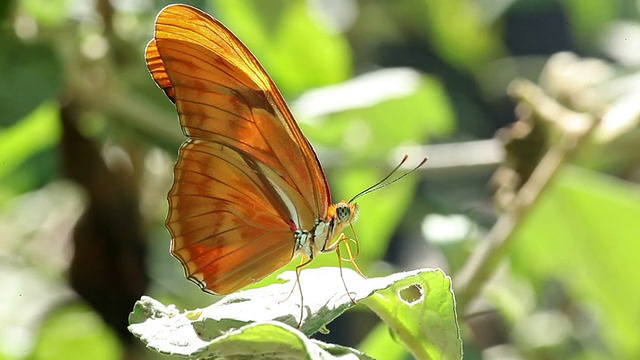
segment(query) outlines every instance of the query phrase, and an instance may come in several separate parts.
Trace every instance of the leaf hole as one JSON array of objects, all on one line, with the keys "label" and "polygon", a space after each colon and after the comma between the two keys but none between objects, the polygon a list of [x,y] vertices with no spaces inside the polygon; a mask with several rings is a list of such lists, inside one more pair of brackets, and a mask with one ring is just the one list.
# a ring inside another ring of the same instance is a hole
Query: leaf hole
[{"label": "leaf hole", "polygon": [[417,303],[422,301],[424,297],[424,291],[422,285],[418,283],[415,283],[406,287],[405,287],[398,291],[398,295],[399,299],[408,305],[412,306]]}]

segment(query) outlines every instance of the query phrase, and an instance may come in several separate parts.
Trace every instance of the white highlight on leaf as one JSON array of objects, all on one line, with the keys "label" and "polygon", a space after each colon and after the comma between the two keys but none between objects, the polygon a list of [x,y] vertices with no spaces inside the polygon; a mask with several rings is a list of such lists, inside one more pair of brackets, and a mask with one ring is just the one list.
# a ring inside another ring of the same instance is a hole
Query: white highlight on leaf
[{"label": "white highlight on leaf", "polygon": [[365,74],[340,84],[310,91],[304,94],[293,103],[292,108],[299,119],[304,119],[308,122],[312,119],[334,113],[352,109],[365,108],[386,100],[404,97],[416,92],[421,82],[421,74],[415,70],[408,68],[390,68]]},{"label": "white highlight on leaf", "polygon": [[428,241],[436,243],[447,243],[459,241],[470,235],[476,230],[475,225],[468,217],[461,215],[448,215],[430,214],[425,217],[422,222],[422,234]]}]

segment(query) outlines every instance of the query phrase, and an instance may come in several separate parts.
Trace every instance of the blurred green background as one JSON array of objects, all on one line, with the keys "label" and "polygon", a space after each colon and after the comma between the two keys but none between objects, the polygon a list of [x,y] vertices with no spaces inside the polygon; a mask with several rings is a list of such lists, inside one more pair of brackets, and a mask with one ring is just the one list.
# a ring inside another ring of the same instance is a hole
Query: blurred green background
[{"label": "blurred green background", "polygon": [[[478,290],[456,286],[466,359],[640,359],[640,190],[640,75],[640,3],[630,0],[327,0],[233,1],[188,1],[220,19],[253,51],[277,83],[323,163],[335,201],[349,198],[385,175],[405,152],[410,154],[408,166],[429,155],[427,166],[396,184],[359,199],[360,219],[355,223],[362,250],[358,263],[369,277],[422,267],[441,267],[456,280],[501,214],[511,214],[514,196],[547,151],[558,149],[567,153],[560,167],[549,170],[547,187],[518,219]],[[185,308],[203,307],[216,300],[185,279],[180,264],[168,253],[170,237],[163,224],[173,165],[182,136],[173,106],[147,73],[143,53],[152,33],[155,14],[169,1],[145,0],[12,0],[0,2],[0,283],[0,359],[101,359],[158,357],[126,332],[127,314],[143,293]],[[357,308],[333,322],[321,340],[354,346],[382,360],[411,358],[369,311]],[[529,79],[547,98],[527,101],[507,95],[514,79]],[[313,266],[338,265],[334,255],[321,256]],[[584,128],[581,116],[591,119],[585,137],[571,137]]]}]

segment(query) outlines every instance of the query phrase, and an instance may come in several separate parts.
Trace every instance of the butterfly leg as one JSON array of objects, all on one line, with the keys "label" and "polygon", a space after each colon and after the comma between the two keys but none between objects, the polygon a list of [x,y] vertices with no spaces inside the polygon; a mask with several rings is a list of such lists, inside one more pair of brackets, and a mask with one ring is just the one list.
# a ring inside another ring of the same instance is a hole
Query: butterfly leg
[{"label": "butterfly leg", "polygon": [[296,328],[300,328],[303,320],[304,312],[304,298],[301,286],[300,276],[302,269],[312,262],[314,258],[310,258],[305,261],[304,258],[299,265],[295,268],[296,274],[296,279],[294,285],[291,290],[288,296],[283,300],[280,303],[287,301],[291,296],[294,292],[297,286],[299,290],[301,300],[300,305],[300,318]]},{"label": "butterfly leg", "polygon": [[[351,294],[346,284],[346,282],[343,275],[343,268],[342,263],[343,259],[340,252],[339,243],[345,240],[341,240],[337,243],[338,245],[335,249],[338,257],[339,267],[341,279],[346,292],[351,301],[354,305],[358,303],[356,301],[355,299]],[[341,234],[341,237],[344,237],[344,234]]]},{"label": "butterfly leg", "polygon": [[[361,270],[355,261],[355,259],[359,253],[359,246],[357,240],[353,239],[356,243],[357,251],[355,257],[349,245],[349,241],[352,239],[347,238],[345,234],[341,233],[336,241],[327,248],[327,251],[331,251],[335,250],[337,254],[338,258],[340,273],[344,288],[351,301],[354,305],[357,303],[355,299],[351,294],[348,288],[344,279],[342,261],[347,260],[352,263],[355,268],[362,277],[366,278],[366,277]],[[343,258],[341,254],[340,245],[341,243],[345,243],[345,246],[348,254],[348,258]]]},{"label": "butterfly leg", "polygon": [[[342,269],[342,260],[346,260],[349,261],[363,278],[367,278],[357,264],[355,260],[358,256],[360,252],[359,241],[358,243],[357,237],[354,239],[347,238],[345,234],[341,233],[338,238],[334,243],[327,247],[326,252],[336,251],[338,255],[340,268]],[[346,250],[348,254],[348,258],[344,258],[341,256],[340,245],[341,243],[345,243]],[[356,252],[354,256],[349,245],[349,241],[354,241],[356,244]]]}]

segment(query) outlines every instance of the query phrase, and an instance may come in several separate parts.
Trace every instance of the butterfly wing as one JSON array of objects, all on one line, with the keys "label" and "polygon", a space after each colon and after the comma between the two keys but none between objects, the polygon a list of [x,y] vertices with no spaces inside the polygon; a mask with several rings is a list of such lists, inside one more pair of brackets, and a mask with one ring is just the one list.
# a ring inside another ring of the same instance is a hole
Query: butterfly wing
[{"label": "butterfly wing", "polygon": [[174,183],[169,193],[169,211],[167,226],[172,235],[172,253],[183,263],[187,276],[206,290],[220,294],[229,293],[265,277],[289,262],[294,254],[293,230],[313,228],[317,218],[325,217],[330,201],[327,183],[315,153],[295,122],[277,88],[253,55],[228,29],[207,14],[187,5],[171,5],[161,10],[156,20],[155,34],[146,51],[147,65],[154,79],[176,105],[182,127],[188,139],[181,147],[174,174]]}]

